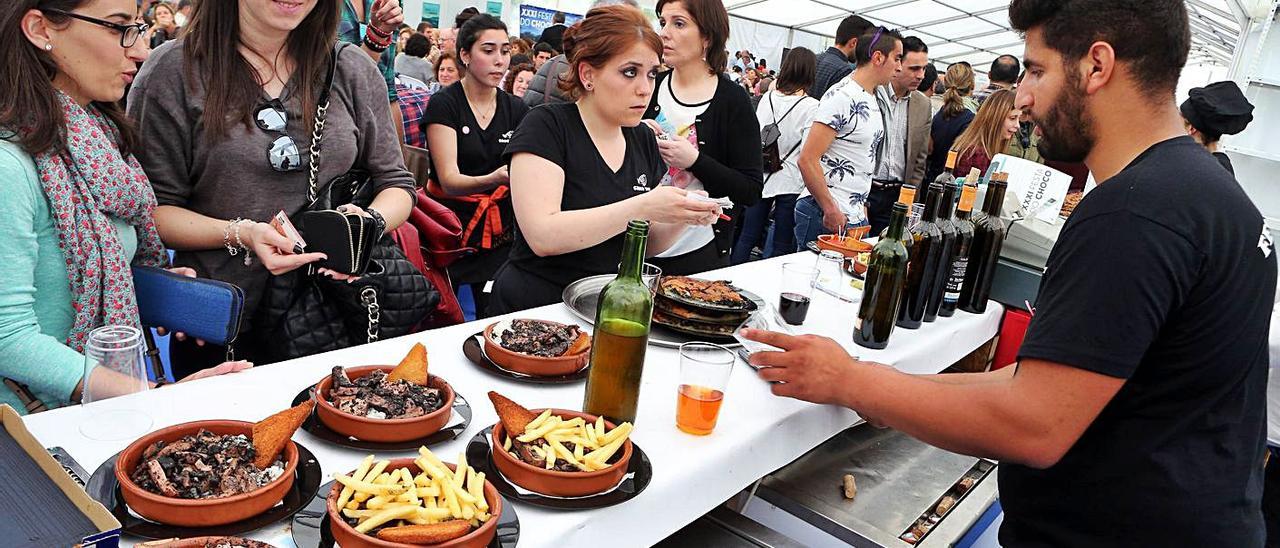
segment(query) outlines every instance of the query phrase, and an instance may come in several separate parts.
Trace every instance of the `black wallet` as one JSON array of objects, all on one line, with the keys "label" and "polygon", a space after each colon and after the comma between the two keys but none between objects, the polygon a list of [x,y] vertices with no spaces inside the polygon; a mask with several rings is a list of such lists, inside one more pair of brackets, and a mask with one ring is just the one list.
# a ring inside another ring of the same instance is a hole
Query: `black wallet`
[{"label": "black wallet", "polygon": [[307,243],[307,252],[319,252],[326,254],[327,258],[314,264],[317,266],[352,275],[363,275],[367,269],[373,247],[382,235],[378,233],[377,224],[372,218],[353,213],[344,213],[336,210],[302,211],[293,222]]}]

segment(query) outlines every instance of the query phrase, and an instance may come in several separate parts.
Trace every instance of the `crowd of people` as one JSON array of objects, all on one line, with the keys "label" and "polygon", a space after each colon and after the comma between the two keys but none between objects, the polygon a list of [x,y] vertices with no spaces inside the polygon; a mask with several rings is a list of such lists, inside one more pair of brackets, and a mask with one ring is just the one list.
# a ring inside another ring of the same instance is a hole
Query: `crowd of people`
[{"label": "crowd of people", "polygon": [[[383,236],[378,245],[404,245],[388,236],[438,202],[455,215],[465,253],[448,267],[452,284],[470,293],[479,317],[556,303],[566,285],[585,276],[615,272],[628,220],[649,220],[649,260],[670,274],[690,274],[803,249],[818,236],[865,226],[878,233],[903,185],[931,182],[954,152],[960,176],[1004,153],[1106,180],[1076,211],[1054,250],[1018,366],[981,374],[925,378],[858,361],[829,339],[756,332],[744,334],[784,350],[751,356],[778,394],[841,405],[946,449],[999,458],[1005,544],[1120,545],[1139,537],[1160,545],[1261,546],[1261,457],[1266,334],[1276,276],[1274,247],[1216,143],[1248,125],[1253,108],[1233,82],[1196,88],[1179,108],[1171,96],[1191,40],[1182,0],[1013,0],[1009,20],[1027,36],[1027,57],[999,56],[989,68],[984,88],[967,62],[935,67],[923,40],[848,15],[825,52],[792,48],[775,71],[745,50],[729,56],[729,17],[721,0],[658,0],[656,29],[631,0],[600,0],[572,27],[560,13],[536,43],[513,35],[502,20],[468,7],[447,28],[407,27],[396,0],[138,2],[134,0],[12,0],[0,6],[0,168],[9,213],[0,224],[0,401],[28,411],[71,404],[81,398],[87,333],[106,325],[142,326],[129,266],[152,266],[235,284],[244,292],[244,314],[233,350],[176,334],[170,348],[173,372],[183,380],[227,373],[279,358],[275,296],[284,280],[341,291],[379,273],[338,271],[271,223],[360,191],[335,207]],[[427,174],[409,172],[405,146],[426,149]]]},{"label": "crowd of people", "polygon": [[[127,275],[97,280],[93,261],[125,265],[157,246],[171,251],[176,269],[239,285],[246,293],[246,310],[234,354],[249,361],[272,362],[257,310],[276,278],[323,259],[317,253],[297,253],[269,223],[275,213],[298,214],[317,185],[356,170],[371,183],[375,198],[342,210],[374,217],[388,234],[406,221],[418,200],[439,201],[457,216],[466,253],[447,267],[453,290],[469,295],[477,317],[553,303],[567,284],[580,277],[613,271],[626,219],[652,220],[651,261],[670,274],[690,274],[801,250],[820,235],[861,227],[882,231],[903,184],[920,186],[941,174],[949,151],[957,154],[956,174],[986,170],[997,153],[1040,161],[1040,130],[1014,98],[1024,71],[1018,58],[1004,54],[992,62],[981,90],[973,67],[962,61],[937,70],[923,41],[851,15],[840,21],[832,47],[816,53],[800,46],[788,51],[776,71],[745,49],[730,55],[728,14],[716,0],[664,0],[657,3],[657,29],[628,1],[597,1],[583,22],[568,27],[561,12],[535,42],[514,35],[502,20],[468,7],[445,28],[406,25],[398,1],[306,2],[289,11],[264,0],[232,3],[108,0],[26,0],[5,7],[11,63],[0,71],[16,92],[0,102],[0,126],[18,130],[0,143],[13,158],[5,168],[37,182],[56,164],[68,188],[41,188],[56,213],[62,199],[84,210],[77,196],[115,192],[138,211],[87,208],[81,215],[97,222],[69,223],[40,211],[22,231],[53,238],[64,255],[87,253],[88,266],[69,259],[65,276],[54,267],[52,248],[35,256],[23,286],[51,284],[70,292],[53,313],[20,298],[7,314],[35,319],[4,338],[18,371],[11,374],[53,402],[69,402],[68,373],[48,378],[41,347],[70,364],[86,328],[109,320],[138,324]],[[1225,82],[1195,92],[1182,108],[1188,131],[1212,151],[1221,135],[1240,131],[1246,99]],[[61,165],[87,154],[84,147],[112,158],[114,168],[137,176],[131,187],[98,189]],[[228,350],[182,338],[171,345],[172,369],[183,377],[217,365]],[[102,141],[86,144],[65,136],[72,119],[96,121]],[[422,149],[430,168],[416,176],[407,170],[401,146]],[[324,162],[312,145],[321,96],[326,108]],[[96,251],[67,247],[77,237],[111,243]],[[731,201],[728,209],[687,198],[691,192]],[[340,273],[306,267],[306,272],[338,280]],[[119,50],[100,46],[115,34]],[[96,59],[92,72],[79,62]]]}]

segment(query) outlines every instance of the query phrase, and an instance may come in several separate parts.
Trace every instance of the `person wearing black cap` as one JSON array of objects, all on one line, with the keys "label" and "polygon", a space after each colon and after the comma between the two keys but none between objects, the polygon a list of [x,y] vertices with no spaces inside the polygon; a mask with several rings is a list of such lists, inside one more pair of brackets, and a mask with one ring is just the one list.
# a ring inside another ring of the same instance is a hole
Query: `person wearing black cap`
[{"label": "person wearing black cap", "polygon": [[1230,172],[1234,174],[1233,167],[1227,154],[1218,151],[1218,142],[1222,135],[1233,135],[1243,131],[1253,119],[1253,105],[1249,102],[1235,83],[1231,81],[1222,81],[1189,90],[1189,98],[1181,104],[1180,108],[1188,134],[1212,153],[1215,158]]}]

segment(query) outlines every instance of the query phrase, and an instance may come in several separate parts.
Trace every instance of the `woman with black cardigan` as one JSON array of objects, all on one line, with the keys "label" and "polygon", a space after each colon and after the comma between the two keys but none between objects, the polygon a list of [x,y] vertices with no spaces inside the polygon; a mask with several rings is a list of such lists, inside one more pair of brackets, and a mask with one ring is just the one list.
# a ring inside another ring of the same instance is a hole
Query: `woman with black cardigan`
[{"label": "woman with black cardigan", "polygon": [[666,274],[686,275],[728,266],[737,222],[745,208],[759,201],[763,186],[760,134],[750,99],[744,90],[724,76],[728,60],[724,48],[729,32],[728,17],[722,2],[715,0],[659,0],[657,7],[664,49],[663,60],[672,70],[659,76],[645,118],[659,137],[659,150],[669,169],[662,183],[691,191],[704,191],[712,198],[728,197],[735,207],[726,212],[732,220],[722,220],[711,227],[690,226],[676,243],[649,261],[661,267]]}]

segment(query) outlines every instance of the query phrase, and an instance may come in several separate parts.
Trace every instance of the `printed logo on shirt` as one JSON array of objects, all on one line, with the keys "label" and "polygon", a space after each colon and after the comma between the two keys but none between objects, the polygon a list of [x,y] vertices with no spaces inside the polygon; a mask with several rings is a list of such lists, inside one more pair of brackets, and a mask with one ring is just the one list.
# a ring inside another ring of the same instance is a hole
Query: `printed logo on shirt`
[{"label": "printed logo on shirt", "polygon": [[636,184],[633,188],[633,191],[640,192],[646,192],[651,189],[649,189],[646,174],[640,174],[636,180]]},{"label": "printed logo on shirt", "polygon": [[514,132],[514,130],[504,133],[498,140],[499,144],[508,144],[510,141]]},{"label": "printed logo on shirt", "polygon": [[1265,258],[1269,258],[1274,248],[1273,240],[1264,222],[1259,241],[1258,246]]}]

